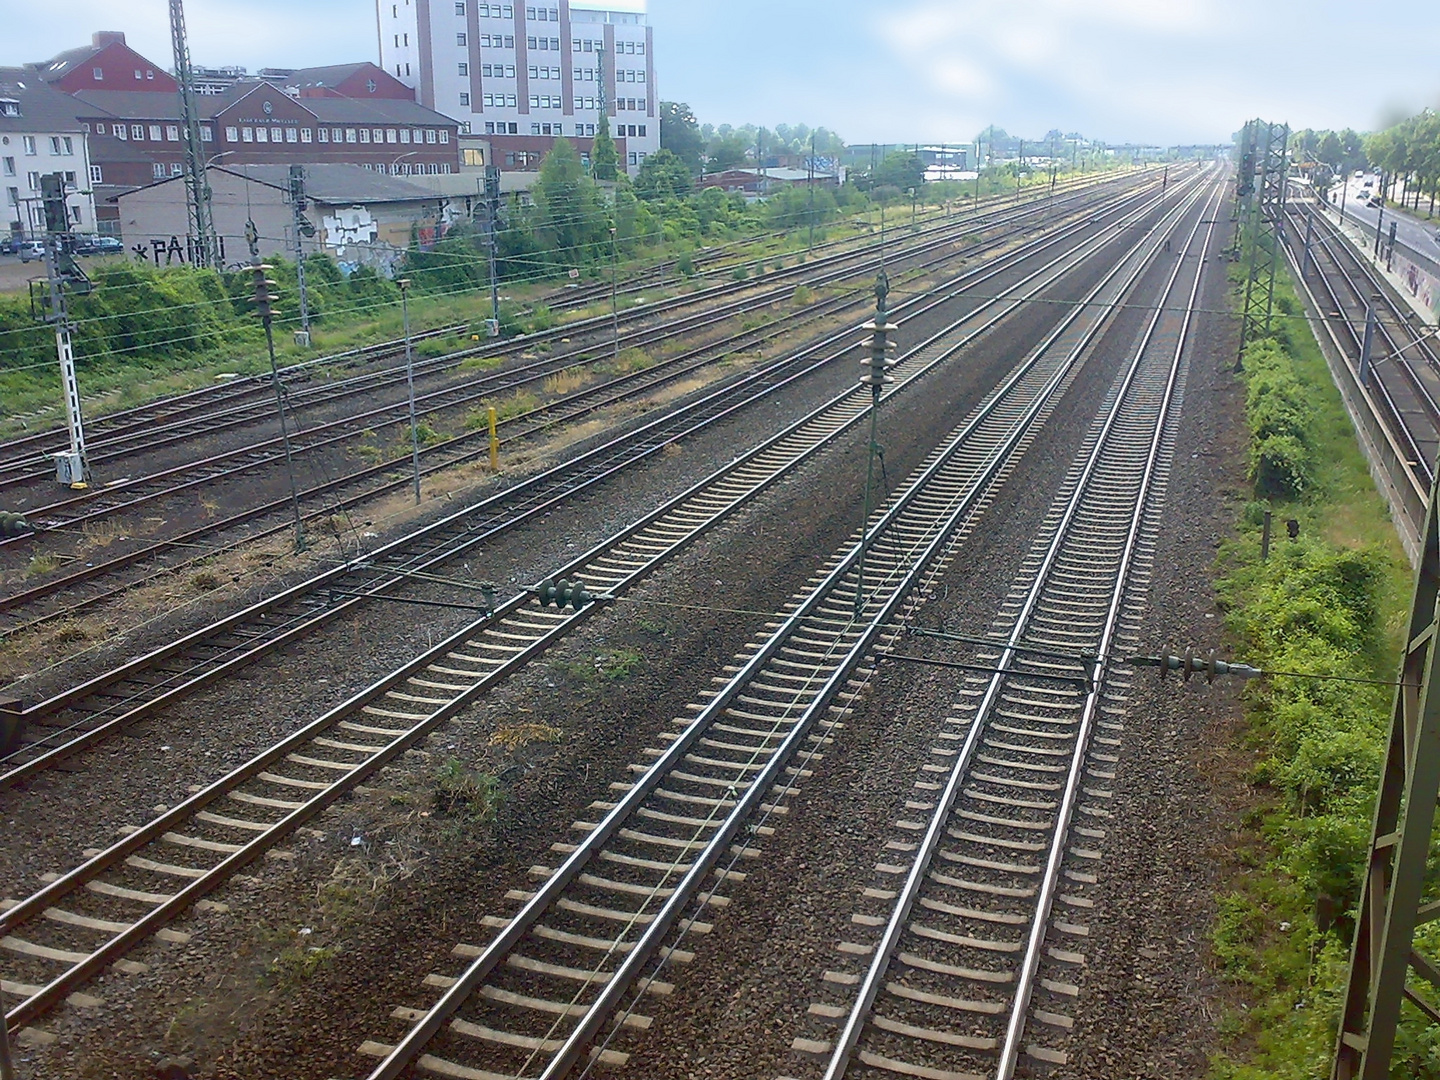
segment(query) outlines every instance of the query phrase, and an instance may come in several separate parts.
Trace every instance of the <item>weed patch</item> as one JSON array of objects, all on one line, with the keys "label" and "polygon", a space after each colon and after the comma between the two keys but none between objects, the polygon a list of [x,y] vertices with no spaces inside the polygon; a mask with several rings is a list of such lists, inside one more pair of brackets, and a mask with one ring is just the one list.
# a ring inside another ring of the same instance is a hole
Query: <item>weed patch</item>
[{"label": "weed patch", "polygon": [[498,782],[494,776],[469,769],[457,758],[451,757],[446,760],[435,775],[434,806],[438,812],[465,824],[476,825],[492,823],[496,818],[501,798]]}]

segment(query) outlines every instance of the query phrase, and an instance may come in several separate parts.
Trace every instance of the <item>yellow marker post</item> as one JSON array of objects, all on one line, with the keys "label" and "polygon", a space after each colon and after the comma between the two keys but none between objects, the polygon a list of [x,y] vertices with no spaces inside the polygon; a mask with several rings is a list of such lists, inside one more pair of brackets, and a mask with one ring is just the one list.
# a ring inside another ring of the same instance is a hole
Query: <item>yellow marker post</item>
[{"label": "yellow marker post", "polygon": [[493,473],[498,473],[498,452],[497,417],[495,406],[491,405],[487,408],[490,443],[490,468]]}]

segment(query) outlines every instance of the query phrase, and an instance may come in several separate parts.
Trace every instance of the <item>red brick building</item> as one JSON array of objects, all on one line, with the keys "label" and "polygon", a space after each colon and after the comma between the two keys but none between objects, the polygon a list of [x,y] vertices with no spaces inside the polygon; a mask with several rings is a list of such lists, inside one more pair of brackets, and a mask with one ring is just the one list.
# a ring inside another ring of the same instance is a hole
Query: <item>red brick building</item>
[{"label": "red brick building", "polygon": [[[460,161],[457,122],[413,101],[409,89],[372,63],[297,70],[283,80],[235,81],[221,93],[199,95],[200,126],[207,162],[228,165],[271,164],[350,164],[393,175],[458,173]],[[183,172],[184,155],[177,84],[171,77],[125,45],[123,33],[97,33],[91,48],[72,50],[34,68],[51,85],[68,91],[91,142],[91,175],[101,228],[114,228],[117,195]]]}]

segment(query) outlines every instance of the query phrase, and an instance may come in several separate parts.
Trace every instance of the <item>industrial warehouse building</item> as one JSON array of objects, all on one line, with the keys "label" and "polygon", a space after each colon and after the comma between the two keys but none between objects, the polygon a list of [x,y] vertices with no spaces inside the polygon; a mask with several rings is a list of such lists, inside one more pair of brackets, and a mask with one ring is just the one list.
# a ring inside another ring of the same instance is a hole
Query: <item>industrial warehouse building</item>
[{"label": "industrial warehouse building", "polygon": [[[305,166],[306,217],[315,227],[315,236],[303,239],[305,252],[325,251],[344,266],[368,266],[388,276],[413,241],[423,246],[433,242],[464,208],[452,209],[450,200],[412,182],[353,165],[323,164]],[[259,255],[295,258],[294,213],[289,191],[289,166],[273,165],[210,166],[206,175],[213,194],[211,210],[225,265],[236,265],[249,259],[245,223],[253,221],[259,236]],[[187,248],[187,208],[183,177],[174,177],[116,196],[122,239],[133,256],[159,266],[188,263],[192,257]]]}]

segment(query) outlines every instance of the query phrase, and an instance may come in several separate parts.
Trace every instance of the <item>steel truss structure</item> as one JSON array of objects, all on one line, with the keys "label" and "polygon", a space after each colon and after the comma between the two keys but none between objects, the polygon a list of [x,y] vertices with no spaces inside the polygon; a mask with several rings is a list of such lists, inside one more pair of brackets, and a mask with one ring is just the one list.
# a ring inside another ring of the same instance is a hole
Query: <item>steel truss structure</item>
[{"label": "steel truss structure", "polygon": [[1388,1080],[1402,1000],[1408,1000],[1433,1023],[1440,1023],[1440,1010],[1407,982],[1411,971],[1434,987],[1440,987],[1440,963],[1417,952],[1413,939],[1418,926],[1440,917],[1440,899],[1425,896],[1440,780],[1440,647],[1440,524],[1437,520],[1437,485],[1431,489],[1423,543],[1370,844],[1367,869],[1356,915],[1355,932],[1331,1075],[1332,1080]]},{"label": "steel truss structure", "polygon": [[1275,281],[1281,255],[1288,170],[1288,124],[1273,124],[1258,119],[1247,122],[1241,136],[1241,156],[1236,193],[1242,202],[1238,224],[1246,249],[1246,279],[1243,298],[1240,349],[1242,354],[1247,344],[1270,333],[1274,302]]}]

